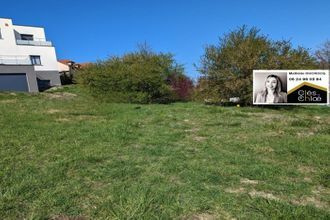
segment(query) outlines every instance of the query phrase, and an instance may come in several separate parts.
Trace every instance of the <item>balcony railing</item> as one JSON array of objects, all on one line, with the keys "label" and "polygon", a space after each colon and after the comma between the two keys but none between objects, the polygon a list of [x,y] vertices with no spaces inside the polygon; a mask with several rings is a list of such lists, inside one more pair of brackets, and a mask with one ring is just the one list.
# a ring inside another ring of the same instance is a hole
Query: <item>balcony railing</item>
[{"label": "balcony railing", "polygon": [[16,44],[18,45],[22,45],[39,46],[52,46],[52,43],[49,41],[44,40],[46,39],[40,39],[26,40],[16,39]]},{"label": "balcony railing", "polygon": [[31,61],[29,56],[18,56],[4,55],[0,55],[0,65],[32,65]]}]

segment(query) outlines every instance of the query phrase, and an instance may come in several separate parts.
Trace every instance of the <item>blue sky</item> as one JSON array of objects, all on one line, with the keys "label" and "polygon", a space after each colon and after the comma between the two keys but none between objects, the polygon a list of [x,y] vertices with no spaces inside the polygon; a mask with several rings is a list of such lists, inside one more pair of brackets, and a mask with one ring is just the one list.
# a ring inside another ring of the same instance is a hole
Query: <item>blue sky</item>
[{"label": "blue sky", "polygon": [[198,64],[206,45],[217,43],[220,36],[245,24],[250,27],[255,26],[261,29],[262,33],[275,40],[290,39],[294,46],[301,45],[314,50],[327,39],[330,39],[330,0],[324,0],[107,0],[63,0],[51,1],[43,0],[25,1],[18,0],[1,2],[0,17],[12,18],[15,24],[22,25],[41,26],[45,27],[47,37],[55,45],[58,58],[72,59],[78,62],[87,62],[106,58],[112,55],[121,55],[127,52],[135,50],[138,43],[147,42],[155,51],[172,52],[179,63],[184,64],[187,74],[196,79],[199,75],[193,64]]}]

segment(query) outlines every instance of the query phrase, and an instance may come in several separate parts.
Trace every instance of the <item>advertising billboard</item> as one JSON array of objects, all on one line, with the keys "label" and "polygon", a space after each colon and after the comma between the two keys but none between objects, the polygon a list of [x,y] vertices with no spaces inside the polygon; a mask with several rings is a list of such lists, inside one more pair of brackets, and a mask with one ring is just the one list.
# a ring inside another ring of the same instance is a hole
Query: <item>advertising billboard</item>
[{"label": "advertising billboard", "polygon": [[253,104],[258,105],[325,105],[329,104],[329,70],[253,70]]}]

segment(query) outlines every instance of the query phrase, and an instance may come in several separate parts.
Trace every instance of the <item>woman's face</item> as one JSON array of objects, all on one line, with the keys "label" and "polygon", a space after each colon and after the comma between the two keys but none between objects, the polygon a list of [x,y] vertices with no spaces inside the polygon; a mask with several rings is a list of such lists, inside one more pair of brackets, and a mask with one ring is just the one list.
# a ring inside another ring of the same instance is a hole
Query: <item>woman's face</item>
[{"label": "woman's face", "polygon": [[269,77],[268,79],[267,77],[266,84],[266,88],[271,90],[275,90],[275,89],[277,85],[277,79],[273,77]]}]

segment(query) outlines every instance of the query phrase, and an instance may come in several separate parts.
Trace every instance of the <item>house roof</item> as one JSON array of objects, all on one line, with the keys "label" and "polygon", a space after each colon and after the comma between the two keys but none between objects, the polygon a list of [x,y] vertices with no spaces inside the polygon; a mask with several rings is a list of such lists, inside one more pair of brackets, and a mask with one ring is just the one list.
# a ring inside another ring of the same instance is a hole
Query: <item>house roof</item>
[{"label": "house roof", "polygon": [[94,64],[91,62],[77,63],[71,60],[67,59],[62,59],[58,60],[58,62],[63,64],[67,66],[70,66],[67,64],[71,62],[72,63],[73,63],[74,68],[78,68],[77,69],[88,67],[88,66]]},{"label": "house roof", "polygon": [[72,62],[71,63],[73,62],[74,64],[74,61],[67,59],[61,59],[57,61],[63,64],[68,65],[68,63]]}]

